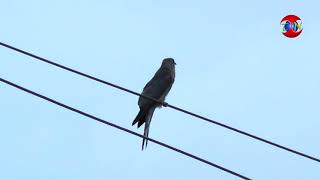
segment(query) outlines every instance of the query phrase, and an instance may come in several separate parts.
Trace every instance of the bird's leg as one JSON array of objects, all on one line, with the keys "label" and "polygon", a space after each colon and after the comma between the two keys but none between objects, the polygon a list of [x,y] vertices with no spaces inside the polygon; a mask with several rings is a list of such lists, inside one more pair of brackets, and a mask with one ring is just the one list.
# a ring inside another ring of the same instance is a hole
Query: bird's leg
[{"label": "bird's leg", "polygon": [[164,106],[162,107],[167,107],[168,106],[168,102],[167,104],[164,100],[160,100],[159,104],[158,102],[158,107],[162,108],[160,107]]},{"label": "bird's leg", "polygon": [[167,104],[164,100],[162,103],[162,106],[167,107],[168,106],[168,102]]}]

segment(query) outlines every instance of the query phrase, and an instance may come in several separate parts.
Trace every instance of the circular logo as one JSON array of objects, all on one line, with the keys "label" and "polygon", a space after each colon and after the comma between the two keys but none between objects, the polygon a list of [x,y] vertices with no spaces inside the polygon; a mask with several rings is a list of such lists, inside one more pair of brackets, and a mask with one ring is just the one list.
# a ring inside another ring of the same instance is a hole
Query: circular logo
[{"label": "circular logo", "polygon": [[280,23],[282,27],[282,34],[287,37],[290,38],[294,38],[300,35],[302,31],[303,30],[301,24],[302,26],[302,22],[301,20],[298,16],[294,15],[287,15],[282,19]]}]

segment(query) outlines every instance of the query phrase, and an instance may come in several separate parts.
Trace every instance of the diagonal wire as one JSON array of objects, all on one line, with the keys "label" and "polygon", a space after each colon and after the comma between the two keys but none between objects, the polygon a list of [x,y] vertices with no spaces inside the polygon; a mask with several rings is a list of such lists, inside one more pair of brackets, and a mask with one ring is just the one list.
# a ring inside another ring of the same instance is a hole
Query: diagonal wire
[{"label": "diagonal wire", "polygon": [[77,113],[81,115],[85,116],[94,120],[110,126],[112,127],[128,133],[148,140],[159,145],[182,154],[206,164],[214,167],[226,172],[243,179],[249,180],[251,179],[247,177],[235,172],[216,164],[207,160],[201,158],[192,154],[177,148],[164,143],[154,139],[141,135],[140,134],[125,128],[112,123],[92,115],[69,106],[50,98],[42,95],[23,87],[13,83],[4,79],[0,78],[0,81],[16,88],[33,95],[52,103],[69,110]]},{"label": "diagonal wire", "polygon": [[178,111],[182,112],[200,119],[217,125],[233,131],[249,137],[268,144],[295,154],[309,159],[320,163],[320,159],[310,155],[301,152],[284,146],[273,142],[271,141],[257,136],[241,130],[222,123],[213,120],[178,107],[173,105],[171,105],[165,102],[162,102],[154,98],[140,94],[131,90],[117,85],[98,78],[92,76],[81,72],[71,68],[65,66],[41,57],[28,52],[9,45],[4,43],[0,42],[0,45],[15,51],[26,55],[34,58],[41,61],[52,65],[60,68],[74,73],[95,81],[127,92],[147,99],[152,100],[166,107],[169,107]]}]

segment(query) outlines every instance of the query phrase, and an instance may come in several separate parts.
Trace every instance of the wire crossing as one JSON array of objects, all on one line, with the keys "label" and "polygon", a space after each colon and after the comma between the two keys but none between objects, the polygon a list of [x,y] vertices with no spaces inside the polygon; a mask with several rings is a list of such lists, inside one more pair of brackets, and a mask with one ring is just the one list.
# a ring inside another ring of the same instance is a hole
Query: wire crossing
[{"label": "wire crossing", "polygon": [[89,114],[83,111],[81,111],[70,106],[64,104],[48,97],[42,95],[23,87],[13,83],[4,79],[0,78],[0,81],[16,88],[33,95],[52,103],[69,110],[92,119],[120,130],[141,138],[144,138],[154,143],[172,150],[182,154],[188,157],[192,158],[201,162],[219,169],[233,175],[246,180],[251,180],[251,179],[247,177],[235,172],[221,166],[209,161],[182,150],[164,143],[154,139],[147,137],[135,132],[107,121],[99,118],[95,116]]},{"label": "wire crossing", "polygon": [[162,102],[158,100],[133,91],[131,90],[117,85],[106,81],[81,72],[71,68],[62,65],[41,57],[20,49],[14,47],[4,43],[0,42],[0,45],[15,51],[26,55],[34,58],[41,61],[60,68],[74,73],[95,81],[121,90],[147,99],[152,100],[163,105],[163,106],[168,107],[187,114],[200,119],[208,122],[222,127],[238,133],[265,143],[281,149],[286,150],[286,151],[306,158],[320,163],[320,159],[315,157],[290,148],[284,146],[273,142],[271,141],[257,136],[241,130],[222,123],[213,120],[197,114],[169,104],[165,102]]}]

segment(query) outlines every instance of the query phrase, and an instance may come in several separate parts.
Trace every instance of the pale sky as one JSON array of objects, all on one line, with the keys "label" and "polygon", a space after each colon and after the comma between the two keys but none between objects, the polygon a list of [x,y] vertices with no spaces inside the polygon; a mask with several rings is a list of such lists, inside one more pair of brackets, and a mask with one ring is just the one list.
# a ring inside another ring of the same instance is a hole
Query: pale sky
[{"label": "pale sky", "polygon": [[[100,0],[86,1],[42,1],[38,0],[22,1],[13,0],[8,1],[0,0],[0,41],[9,44],[135,91],[140,92],[159,67],[164,57],[173,57],[177,63],[175,83],[167,98],[167,102],[302,152],[320,158],[320,153],[320,94],[319,27],[319,1],[171,1],[104,1]],[[0,83],[0,179],[13,180],[95,180],[118,179],[124,180],[203,179],[233,180],[239,178],[149,142],[146,151],[141,151],[141,139],[127,134],[52,104],[4,84]],[[265,180],[316,180],[320,179],[320,164],[307,159],[200,120],[169,108],[156,109],[151,125],[149,136],[179,148],[254,179]],[[43,63],[5,48],[0,47],[0,77],[84,111],[142,134],[142,130],[130,125],[138,112],[137,97]],[[302,20],[304,30],[298,38],[288,39],[281,34],[280,19],[289,14],[298,15]]]}]

